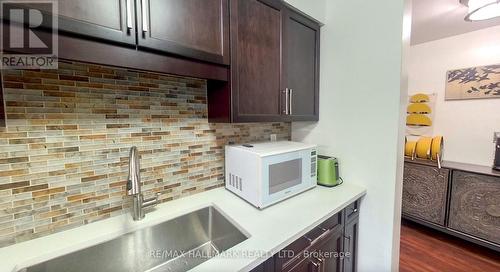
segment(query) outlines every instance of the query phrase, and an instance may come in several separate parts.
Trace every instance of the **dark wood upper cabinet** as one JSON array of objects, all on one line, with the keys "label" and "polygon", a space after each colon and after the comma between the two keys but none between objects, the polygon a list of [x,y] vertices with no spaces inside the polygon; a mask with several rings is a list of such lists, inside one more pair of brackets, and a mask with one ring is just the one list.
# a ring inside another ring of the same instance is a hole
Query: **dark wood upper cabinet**
[{"label": "dark wood upper cabinet", "polygon": [[260,0],[231,0],[230,4],[231,8],[231,46],[232,50],[231,59],[231,85],[233,122],[266,121],[281,121],[281,69],[282,65],[281,60],[282,53],[281,48],[282,13],[283,6],[280,1]]},{"label": "dark wood upper cabinet", "polygon": [[[135,4],[135,0],[65,0],[63,1],[58,1],[58,27],[60,32],[82,35],[88,37],[121,43],[135,45],[136,41]],[[52,11],[48,10],[44,12],[50,13]]]},{"label": "dark wood upper cabinet", "polygon": [[210,122],[258,122],[281,121],[311,121],[318,120],[319,104],[319,51],[320,23],[297,11],[280,0],[230,0],[231,77],[230,86],[219,85],[216,89],[210,89],[208,93],[208,113]]},{"label": "dark wood upper cabinet", "polygon": [[210,79],[207,83],[208,116],[209,122],[281,122],[318,120],[319,102],[319,51],[320,23],[290,6],[281,0],[69,0],[58,1],[59,39],[59,58],[181,75]]},{"label": "dark wood upper cabinet", "polygon": [[228,0],[137,0],[138,10],[138,44],[140,47],[147,48],[194,59],[221,64],[229,64],[230,53],[229,46],[229,13]]},{"label": "dark wood upper cabinet", "polygon": [[289,108],[288,113],[293,121],[307,121],[318,120],[319,114],[319,62],[320,40],[320,24],[309,19],[290,9],[286,9],[284,16],[284,54],[283,63],[284,71],[283,75],[288,98]]}]

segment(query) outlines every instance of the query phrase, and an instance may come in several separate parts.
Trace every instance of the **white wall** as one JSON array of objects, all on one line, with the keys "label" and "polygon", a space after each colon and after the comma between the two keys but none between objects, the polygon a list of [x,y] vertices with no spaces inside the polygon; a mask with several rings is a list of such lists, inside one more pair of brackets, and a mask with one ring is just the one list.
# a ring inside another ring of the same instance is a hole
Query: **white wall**
[{"label": "white wall", "polygon": [[326,1],[328,0],[285,0],[286,2],[300,10],[310,16],[323,23],[325,22],[326,13],[325,11]]},{"label": "white wall", "polygon": [[444,101],[445,91],[446,74],[448,70],[500,63],[500,26],[489,28],[427,43],[417,45],[410,47],[409,68],[409,92],[414,93],[420,91],[434,92],[438,94],[434,122],[434,134],[445,136],[445,144],[444,159],[448,160],[489,166],[493,164],[494,151],[493,136],[493,131],[500,131],[500,99]]},{"label": "white wall", "polygon": [[402,40],[404,4],[404,0],[386,0],[374,1],[352,0],[328,0],[326,4],[326,12],[325,25],[322,29],[321,52],[320,113],[320,121],[316,123],[297,122],[292,125],[292,139],[320,144],[320,153],[339,157],[341,175],[346,183],[356,183],[367,187],[367,194],[362,203],[360,217],[359,262],[359,271],[398,271],[401,187],[402,173],[402,150],[404,130],[402,101],[406,101],[406,81],[401,79],[403,46]]}]

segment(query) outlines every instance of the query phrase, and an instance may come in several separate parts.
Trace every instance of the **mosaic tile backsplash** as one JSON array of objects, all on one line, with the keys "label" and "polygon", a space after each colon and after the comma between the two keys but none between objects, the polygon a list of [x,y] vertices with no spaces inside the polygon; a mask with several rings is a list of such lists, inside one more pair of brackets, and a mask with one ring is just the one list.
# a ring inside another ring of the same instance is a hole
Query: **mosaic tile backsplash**
[{"label": "mosaic tile backsplash", "polygon": [[130,146],[137,146],[141,155],[141,175],[145,197],[149,197],[158,192],[162,202],[223,186],[224,145],[229,142],[236,143],[267,140],[271,133],[277,134],[278,139],[290,139],[290,123],[230,124],[212,124],[207,122],[206,81],[188,78],[79,63],[61,62],[58,70],[18,70],[2,71],[7,115],[7,128],[0,128],[0,248],[9,245],[129,212],[130,202],[125,189],[128,172],[128,157]]}]

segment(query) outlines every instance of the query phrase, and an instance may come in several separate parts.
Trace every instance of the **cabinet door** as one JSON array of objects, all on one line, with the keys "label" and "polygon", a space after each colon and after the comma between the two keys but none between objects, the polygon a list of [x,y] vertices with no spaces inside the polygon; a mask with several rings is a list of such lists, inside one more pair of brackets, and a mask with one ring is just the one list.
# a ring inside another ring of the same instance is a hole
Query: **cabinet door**
[{"label": "cabinet door", "polygon": [[139,39],[138,43],[140,47],[148,48],[199,60],[223,64],[229,64],[229,21],[228,0],[137,0],[140,7],[140,13],[138,17],[139,35]]},{"label": "cabinet door", "polygon": [[270,258],[263,263],[251,270],[251,272],[273,272],[275,271],[274,266],[274,258]]},{"label": "cabinet door", "polygon": [[281,88],[281,55],[281,33],[282,5],[280,1],[268,0],[231,0],[230,4],[231,24],[231,78],[232,110],[233,122],[272,121],[283,121],[280,108]]},{"label": "cabinet door", "polygon": [[405,163],[404,168],[402,206],[403,214],[415,217],[437,224],[444,226],[445,218],[446,200],[448,185],[448,181],[449,169],[438,169],[437,167],[410,163]]},{"label": "cabinet door", "polygon": [[451,196],[449,222],[449,228],[474,236],[475,236],[500,245],[500,178],[459,171],[453,171]]},{"label": "cabinet door", "polygon": [[[65,0],[63,1],[58,1],[58,28],[61,33],[69,33],[116,42],[136,45],[135,24],[135,0]],[[44,10],[43,12],[51,13],[51,10]]]},{"label": "cabinet door", "polygon": [[332,231],[323,241],[319,243],[311,257],[310,257],[313,261],[313,271],[324,272],[322,271],[340,272],[342,268],[342,262],[339,254],[343,252],[343,246],[344,242],[342,228],[338,227],[336,231]]},{"label": "cabinet door", "polygon": [[346,223],[344,233],[344,248],[345,256],[343,260],[343,272],[353,272],[357,271],[356,262],[357,264],[357,242],[358,238],[359,220],[359,216],[354,217]]},{"label": "cabinet door", "polygon": [[288,270],[277,270],[280,272],[312,272],[313,270],[313,265],[311,260],[307,258],[305,258],[295,265],[295,266]]},{"label": "cabinet door", "polygon": [[314,22],[291,10],[287,9],[285,13],[284,26],[284,38],[283,42],[284,58],[284,77],[285,87],[288,92],[289,114],[292,121],[299,121],[318,120],[319,112],[319,73],[320,27],[318,23]]}]

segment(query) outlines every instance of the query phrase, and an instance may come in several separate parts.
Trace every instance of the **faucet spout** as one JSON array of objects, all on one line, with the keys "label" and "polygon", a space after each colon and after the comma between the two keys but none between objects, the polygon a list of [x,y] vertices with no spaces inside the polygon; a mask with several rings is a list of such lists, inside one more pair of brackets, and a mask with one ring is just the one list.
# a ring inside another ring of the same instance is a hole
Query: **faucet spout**
[{"label": "faucet spout", "polygon": [[133,197],[132,208],[132,214],[133,220],[137,221],[143,219],[145,216],[144,209],[151,206],[155,206],[159,201],[159,193],[154,197],[150,199],[144,199],[143,195],[141,192],[140,169],[140,165],[138,152],[137,147],[133,146],[130,150],[129,159],[129,174],[127,184],[127,195],[131,196]]},{"label": "faucet spout", "polygon": [[140,176],[140,166],[139,157],[137,149],[138,148],[134,146],[130,149],[129,158],[129,173],[127,185],[127,194],[130,196],[136,195],[141,193]]}]

